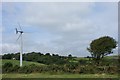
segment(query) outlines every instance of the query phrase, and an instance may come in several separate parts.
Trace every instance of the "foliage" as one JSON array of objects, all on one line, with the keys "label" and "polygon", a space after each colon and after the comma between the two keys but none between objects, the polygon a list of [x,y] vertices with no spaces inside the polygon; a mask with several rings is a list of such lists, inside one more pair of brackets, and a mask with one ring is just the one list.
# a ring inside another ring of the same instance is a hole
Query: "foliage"
[{"label": "foliage", "polygon": [[8,68],[13,66],[13,64],[9,62],[5,63],[3,66],[4,68]]},{"label": "foliage", "polygon": [[[92,57],[95,60],[99,60],[102,62],[98,62],[102,65],[95,66],[93,61],[89,60],[91,59],[91,57],[84,57],[76,58],[71,56],[73,55],[69,54],[68,56],[60,56],[57,54],[52,54],[52,55],[49,53],[43,54],[39,52],[35,52],[27,53],[23,54],[23,66],[21,67],[19,67],[19,59],[20,53],[13,54],[7,54],[3,55],[3,63],[2,65],[3,69],[3,73],[27,73],[25,74],[32,73],[48,73],[52,74],[66,73],[83,74],[104,74],[102,73],[111,74],[116,74],[118,71],[118,67],[115,65],[118,64],[117,59],[112,57],[111,58],[107,57],[103,57],[105,56],[112,53],[112,49],[115,48],[117,43],[116,42],[113,38],[106,36],[95,40],[93,40],[88,49],[89,52],[91,52]],[[17,60],[11,60],[9,59],[14,59],[13,58]],[[5,60],[8,59],[10,60]],[[10,61],[12,62],[9,62]]]},{"label": "foliage", "polygon": [[[13,60],[7,59],[3,59],[2,61],[2,65],[4,65],[4,64],[9,62],[13,64],[13,66],[18,65],[19,66],[20,65],[20,61],[18,60]],[[23,66],[27,65],[28,66],[32,64],[43,66],[46,65],[41,63],[28,61],[23,61]]]},{"label": "foliage", "polygon": [[116,48],[117,42],[116,43],[115,39],[112,39],[114,38],[107,36],[103,36],[105,37],[101,37],[92,41],[90,44],[90,47],[86,49],[91,53],[92,58],[95,60],[99,62],[99,60],[100,60],[105,56],[109,54],[113,53],[112,50],[112,49]]},{"label": "foliage", "polygon": [[2,72],[12,72],[12,70],[13,64],[9,62],[5,63],[2,67],[3,67],[2,71],[3,70]]},{"label": "foliage", "polygon": [[[15,65],[15,63],[10,63],[13,61],[15,60],[11,60],[11,62],[9,62],[3,63],[3,73],[27,73],[25,74],[32,73],[48,73],[52,74],[63,73],[67,73],[82,74],[97,74],[95,73],[99,74],[97,73],[102,74],[104,73],[109,74],[114,74],[118,73],[118,69],[119,69],[116,64],[117,59],[116,60],[111,58],[105,58],[105,59],[101,66],[97,66],[93,64],[95,63],[87,64],[92,61],[90,61],[86,59],[80,59],[80,63],[81,62],[80,64],[78,60],[78,62],[69,62],[63,65],[58,65],[54,64],[50,65],[40,65],[36,64],[24,65],[23,67],[19,67],[19,65]],[[3,61],[5,62],[4,59]],[[115,64],[113,64],[114,62]],[[109,61],[111,62],[108,62]],[[84,62],[86,63],[83,63]]]},{"label": "foliage", "polygon": [[[72,55],[68,56],[69,57],[65,56],[59,56],[58,54],[54,54],[50,55],[50,53],[43,54],[39,52],[30,52],[32,53],[27,53],[23,54],[23,60],[25,61],[29,61],[41,63],[49,65],[53,64],[62,65],[68,62],[68,60],[72,59]],[[13,59],[13,58],[17,60],[19,60],[19,53],[15,53],[17,54],[7,54],[3,55],[3,57],[1,58],[6,59]]]}]

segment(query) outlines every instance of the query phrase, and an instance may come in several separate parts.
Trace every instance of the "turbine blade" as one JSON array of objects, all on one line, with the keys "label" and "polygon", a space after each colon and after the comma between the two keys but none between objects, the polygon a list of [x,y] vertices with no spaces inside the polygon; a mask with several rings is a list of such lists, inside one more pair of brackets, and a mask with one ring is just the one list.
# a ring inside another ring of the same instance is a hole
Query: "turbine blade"
[{"label": "turbine blade", "polygon": [[22,31],[21,25],[18,23],[18,25],[21,31]]},{"label": "turbine blade", "polygon": [[16,35],[18,32],[17,27],[16,29],[15,27]]},{"label": "turbine blade", "polygon": [[16,41],[18,41],[18,40],[21,36],[23,34],[20,34]]}]

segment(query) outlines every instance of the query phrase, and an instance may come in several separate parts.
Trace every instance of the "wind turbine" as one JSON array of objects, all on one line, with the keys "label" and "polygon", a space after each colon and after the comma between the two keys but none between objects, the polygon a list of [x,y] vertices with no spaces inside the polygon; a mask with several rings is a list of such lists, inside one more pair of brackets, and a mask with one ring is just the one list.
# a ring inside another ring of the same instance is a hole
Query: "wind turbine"
[{"label": "wind turbine", "polygon": [[17,35],[19,32],[19,35],[17,39],[18,41],[20,38],[20,67],[22,67],[22,59],[23,49],[23,45],[22,36],[23,32],[21,27],[19,23],[18,24],[18,25],[20,29],[19,31],[16,27],[15,30]]}]

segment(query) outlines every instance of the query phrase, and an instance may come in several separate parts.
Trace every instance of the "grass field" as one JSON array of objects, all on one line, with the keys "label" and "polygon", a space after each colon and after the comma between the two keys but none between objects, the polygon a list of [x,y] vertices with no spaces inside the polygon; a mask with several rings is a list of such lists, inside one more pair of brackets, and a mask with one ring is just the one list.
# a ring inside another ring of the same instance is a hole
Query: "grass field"
[{"label": "grass field", "polygon": [[118,75],[114,75],[100,74],[55,74],[43,73],[39,73],[25,74],[20,74],[12,73],[10,74],[3,74],[2,77],[5,78],[118,78]]},{"label": "grass field", "polygon": [[[7,62],[10,62],[14,65],[19,65],[20,64],[19,60],[9,60],[6,59],[2,60],[2,65]],[[36,65],[40,65],[41,66],[46,64],[43,64],[35,62],[23,61],[23,66],[28,65],[35,64]]]},{"label": "grass field", "polygon": [[[115,75],[105,74],[74,74],[60,73],[57,74],[51,73],[52,74],[48,73],[37,73],[25,74],[21,73],[23,74],[17,73],[9,73],[5,74],[2,74],[2,77],[5,78],[118,78],[118,75],[116,74],[117,75],[113,74]],[[15,65],[19,65],[19,60],[7,60],[5,59],[1,61],[0,59],[0,61],[1,64],[0,65],[2,65],[7,62],[10,62]],[[43,66],[46,64],[43,64],[35,62],[23,61],[23,67],[25,65],[29,65],[33,64]],[[76,58],[75,61],[82,60],[80,59],[85,60],[83,59],[87,60],[89,59],[83,58]],[[110,59],[113,57],[106,57]]]}]

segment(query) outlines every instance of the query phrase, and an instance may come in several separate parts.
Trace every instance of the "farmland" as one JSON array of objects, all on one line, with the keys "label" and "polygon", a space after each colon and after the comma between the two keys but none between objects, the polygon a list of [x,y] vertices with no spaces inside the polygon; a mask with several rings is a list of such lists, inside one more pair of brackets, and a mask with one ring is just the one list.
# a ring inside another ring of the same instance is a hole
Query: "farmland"
[{"label": "farmland", "polygon": [[[108,56],[104,58],[105,63],[101,65],[105,65],[106,63],[112,66],[110,70],[112,72],[108,72],[106,71],[105,73],[105,70],[101,71],[104,68],[104,66],[99,66],[96,68],[90,64],[88,63],[91,62],[88,58],[82,58],[84,57],[76,58],[78,57],[69,59],[68,63],[63,64],[65,65],[49,65],[41,63],[29,61],[23,61],[23,65],[22,70],[21,68],[17,68],[21,70],[24,72],[21,72],[17,71],[19,72],[13,71],[11,69],[11,72],[3,73],[2,76],[4,78],[117,78],[119,74],[114,71],[116,70],[114,66],[118,65],[117,64],[117,56]],[[19,66],[19,60],[3,59],[2,62],[2,67],[5,63],[9,63],[9,62],[13,64],[13,69],[16,65]],[[81,67],[83,71],[81,73]],[[80,73],[79,71],[78,69],[80,69]],[[105,67],[106,69],[107,68],[109,67]],[[30,68],[30,72],[29,70]],[[97,71],[98,69],[99,71]],[[71,65],[68,65],[69,64]],[[79,65],[76,65],[77,64]],[[67,65],[69,66],[66,66]],[[3,68],[4,70],[4,67]],[[97,70],[94,70],[95,69]],[[74,71],[75,70],[77,71]]]},{"label": "farmland", "polygon": [[[14,65],[19,65],[19,60],[11,60],[6,59],[2,60],[2,65],[3,65],[8,62],[12,63]],[[26,66],[24,65],[28,66],[32,64],[39,65],[37,66],[42,66],[46,64],[44,64],[33,62],[27,61],[23,61],[23,66]]]}]

